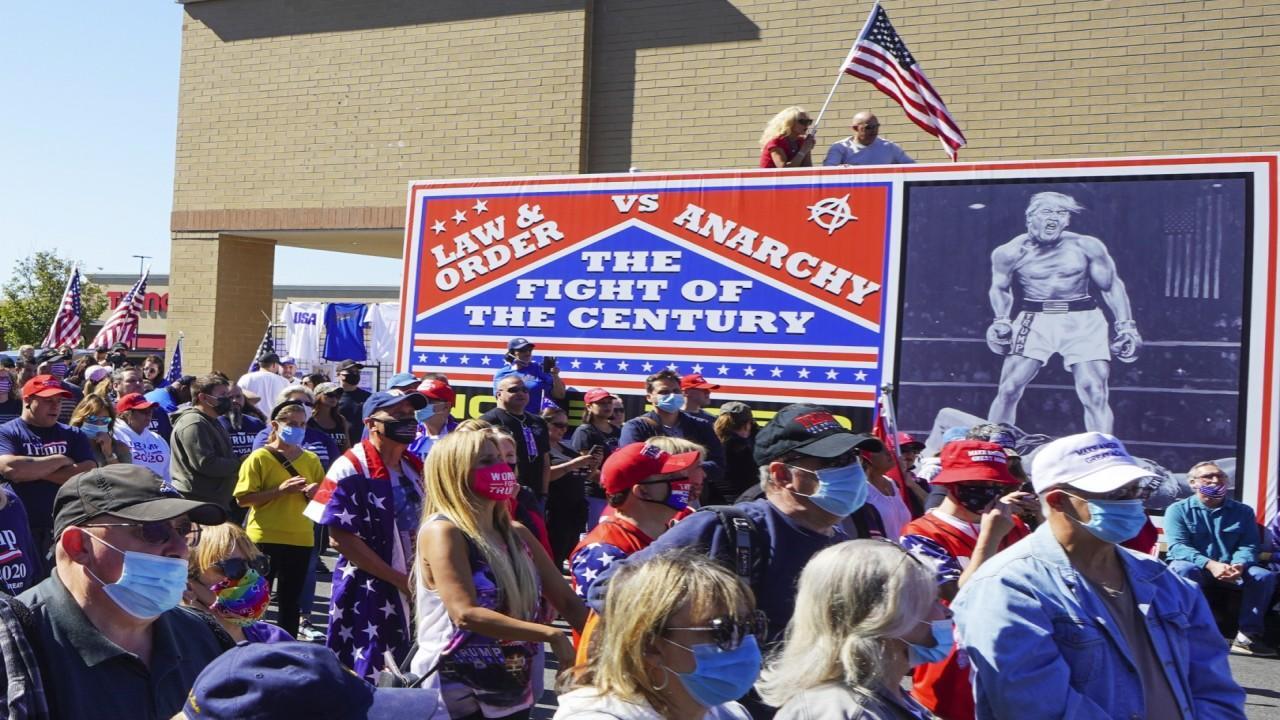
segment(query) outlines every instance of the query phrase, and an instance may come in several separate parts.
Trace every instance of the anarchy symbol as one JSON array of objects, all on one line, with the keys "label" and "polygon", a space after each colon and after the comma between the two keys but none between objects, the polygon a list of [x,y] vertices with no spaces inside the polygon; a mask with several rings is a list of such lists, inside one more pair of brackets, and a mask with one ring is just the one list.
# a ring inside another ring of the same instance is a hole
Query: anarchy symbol
[{"label": "anarchy symbol", "polygon": [[829,236],[849,222],[859,220],[852,214],[848,201],[849,195],[847,194],[841,198],[826,198],[808,207],[811,213],[808,220],[814,222],[827,231]]}]

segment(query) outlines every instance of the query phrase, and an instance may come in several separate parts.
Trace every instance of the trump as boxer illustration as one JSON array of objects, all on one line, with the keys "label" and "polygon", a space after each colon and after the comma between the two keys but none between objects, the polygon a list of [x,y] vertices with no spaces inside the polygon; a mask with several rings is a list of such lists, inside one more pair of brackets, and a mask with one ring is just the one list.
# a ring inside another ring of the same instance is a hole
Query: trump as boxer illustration
[{"label": "trump as boxer illustration", "polygon": [[[1067,231],[1072,215],[1084,209],[1070,196],[1056,192],[1041,192],[1032,196],[1026,210],[1026,231],[992,251],[992,280],[988,295],[995,316],[985,336],[990,350],[1004,357],[999,384],[988,414],[989,421],[1016,424],[1017,406],[1027,386],[1053,354],[1061,355],[1065,368],[1073,375],[1075,387],[1084,409],[1084,425],[1087,430],[1112,433],[1114,420],[1108,397],[1110,361],[1113,355],[1123,362],[1133,362],[1142,346],[1125,287],[1106,247],[1098,238]],[[1089,292],[1095,287],[1114,317],[1114,338],[1109,338],[1107,319]],[[1019,292],[1016,317],[1014,286]]]}]

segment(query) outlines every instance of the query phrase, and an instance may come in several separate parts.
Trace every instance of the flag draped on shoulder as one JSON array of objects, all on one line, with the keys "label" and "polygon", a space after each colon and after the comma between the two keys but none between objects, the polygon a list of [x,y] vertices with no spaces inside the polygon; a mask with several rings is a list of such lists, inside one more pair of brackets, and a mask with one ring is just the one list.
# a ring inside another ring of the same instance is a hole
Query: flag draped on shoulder
[{"label": "flag draped on shoulder", "polygon": [[120,301],[104,325],[90,344],[91,348],[106,349],[118,342],[123,343],[130,348],[134,348],[137,340],[140,317],[150,268],[148,267],[130,290]]},{"label": "flag draped on shoulder", "polygon": [[939,139],[948,155],[955,161],[959,147],[966,146],[966,139],[955,120],[890,21],[887,13],[877,2],[845,62],[844,72],[870,82],[900,105],[914,124]]},{"label": "flag draped on shoulder", "polygon": [[67,285],[50,328],[42,344],[43,348],[55,348],[63,346],[78,347],[81,342],[82,286],[82,277],[77,267],[73,265]]}]

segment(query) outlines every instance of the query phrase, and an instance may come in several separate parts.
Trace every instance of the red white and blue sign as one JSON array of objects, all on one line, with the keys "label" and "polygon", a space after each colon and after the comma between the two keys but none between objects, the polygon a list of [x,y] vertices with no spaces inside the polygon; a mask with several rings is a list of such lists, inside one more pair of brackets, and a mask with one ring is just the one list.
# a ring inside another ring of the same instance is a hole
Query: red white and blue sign
[{"label": "red white and blue sign", "polygon": [[444,372],[457,384],[489,387],[511,337],[526,337],[537,346],[537,356],[556,356],[566,385],[642,394],[644,377],[664,368],[701,375],[721,387],[716,398],[872,407],[883,375],[892,185],[855,177],[805,178],[755,173],[704,178],[633,176],[560,179],[550,184],[475,181],[466,186],[415,186],[411,209],[405,305],[413,314],[405,317],[400,366],[415,372]]}]

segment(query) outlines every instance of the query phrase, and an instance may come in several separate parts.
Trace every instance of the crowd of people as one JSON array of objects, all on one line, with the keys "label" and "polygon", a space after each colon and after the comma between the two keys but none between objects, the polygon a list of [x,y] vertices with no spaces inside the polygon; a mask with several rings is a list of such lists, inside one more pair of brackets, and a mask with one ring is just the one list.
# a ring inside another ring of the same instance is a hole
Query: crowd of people
[{"label": "crowd of people", "polygon": [[[1245,693],[1231,677],[1227,653],[1275,656],[1265,623],[1275,604],[1277,523],[1260,528],[1253,509],[1230,497],[1231,477],[1210,461],[1189,468],[1193,492],[1165,512],[1166,565],[1144,502],[1159,480],[1113,436],[1092,432],[1056,439],[1022,459],[1006,426],[952,427],[935,455],[908,434],[860,433],[825,408],[797,403],[772,412],[714,399],[719,386],[700,375],[660,370],[635,387],[652,410],[628,419],[623,399],[600,387],[584,390],[580,422],[553,358],[535,359],[533,342],[516,337],[493,381],[494,408],[477,418],[458,417],[459,395],[444,375],[395,374],[378,390],[362,389],[357,361],[305,375],[273,353],[236,381],[220,372],[165,380],[160,358],[74,367],[42,358],[33,374],[0,367],[0,395],[18,404],[18,414],[0,427],[0,581],[0,645],[7,690],[1,715],[25,718],[527,718],[542,695],[549,646],[557,671],[557,719],[905,718],[1242,718]],[[326,623],[310,622],[322,554],[336,550]]]}]

